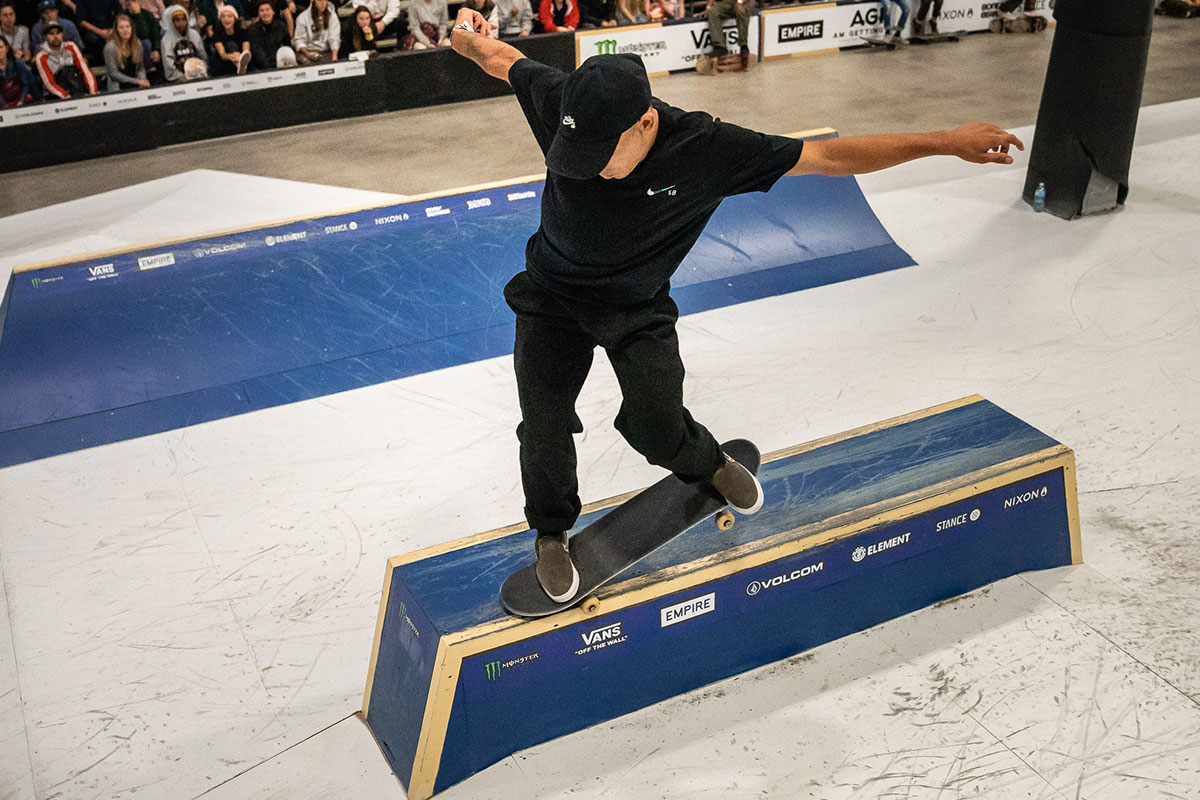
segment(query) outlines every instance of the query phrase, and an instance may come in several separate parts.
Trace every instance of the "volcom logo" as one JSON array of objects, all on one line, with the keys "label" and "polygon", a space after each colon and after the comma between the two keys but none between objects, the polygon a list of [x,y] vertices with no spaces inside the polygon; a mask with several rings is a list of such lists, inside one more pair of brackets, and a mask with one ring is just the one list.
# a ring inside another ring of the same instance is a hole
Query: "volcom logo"
[{"label": "volcom logo", "polygon": [[567,115],[562,118],[562,124],[571,128],[574,129],[576,128],[575,122],[572,116]]}]

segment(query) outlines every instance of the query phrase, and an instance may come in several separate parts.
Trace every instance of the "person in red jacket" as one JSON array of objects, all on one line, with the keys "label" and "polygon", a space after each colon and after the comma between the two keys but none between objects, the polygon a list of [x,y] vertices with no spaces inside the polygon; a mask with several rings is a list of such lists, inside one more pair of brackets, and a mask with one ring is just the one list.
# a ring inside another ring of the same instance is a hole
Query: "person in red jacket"
[{"label": "person in red jacket", "polygon": [[563,31],[573,31],[579,26],[579,10],[576,0],[541,0],[539,11],[539,17],[544,30],[548,33]]},{"label": "person in red jacket", "polygon": [[97,94],[99,90],[97,82],[80,49],[72,42],[63,40],[63,26],[57,22],[50,22],[42,29],[45,40],[42,50],[35,57],[36,69],[49,98],[63,99]]}]

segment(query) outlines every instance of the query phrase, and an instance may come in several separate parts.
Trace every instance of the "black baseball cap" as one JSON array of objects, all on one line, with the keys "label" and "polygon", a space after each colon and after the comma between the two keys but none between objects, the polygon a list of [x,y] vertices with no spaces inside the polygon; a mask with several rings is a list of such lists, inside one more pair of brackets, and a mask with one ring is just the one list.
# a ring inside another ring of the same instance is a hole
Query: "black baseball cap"
[{"label": "black baseball cap", "polygon": [[594,55],[565,78],[562,94],[559,125],[545,159],[548,169],[565,177],[582,180],[596,177],[611,159],[621,136],[650,108],[652,99],[649,81],[641,57],[634,54]]},{"label": "black baseball cap", "polygon": [[43,34],[47,33],[51,30],[56,29],[63,31],[65,30],[63,26],[60,22],[56,20],[44,24],[42,30]]}]

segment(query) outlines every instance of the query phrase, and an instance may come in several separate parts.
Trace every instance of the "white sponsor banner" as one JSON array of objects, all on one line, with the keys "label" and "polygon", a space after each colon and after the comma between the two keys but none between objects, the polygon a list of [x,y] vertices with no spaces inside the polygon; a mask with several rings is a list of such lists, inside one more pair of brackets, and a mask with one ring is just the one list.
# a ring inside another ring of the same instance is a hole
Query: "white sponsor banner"
[{"label": "white sponsor banner", "polygon": [[115,93],[104,93],[90,97],[64,101],[48,102],[20,108],[0,110],[0,126],[16,125],[123,110],[136,107],[149,106],[275,87],[366,75],[365,62],[350,61],[240,76],[232,76],[188,83],[167,85],[144,90]]},{"label": "white sponsor banner", "polygon": [[[864,37],[883,36],[886,26],[881,3],[872,1],[859,3],[809,5],[763,11],[763,57],[768,58],[826,49],[862,46]],[[944,0],[938,23],[940,32],[975,31],[987,29],[989,20],[995,16],[998,2],[977,0]],[[900,9],[891,7],[892,25],[899,21]],[[909,23],[904,33],[907,38],[912,29]],[[913,12],[920,6],[913,0]],[[1048,4],[1051,0],[1037,0]]]},{"label": "white sponsor banner", "polygon": [[[645,25],[580,31],[576,33],[577,66],[592,56],[604,54],[634,53],[641,56],[648,73],[664,72],[694,68],[697,60],[712,49],[707,20],[667,25],[656,23]],[[736,20],[730,18],[724,25],[727,48],[736,51],[740,46],[737,37]],[[760,17],[756,15],[749,20],[749,44],[753,52],[758,50]]]}]

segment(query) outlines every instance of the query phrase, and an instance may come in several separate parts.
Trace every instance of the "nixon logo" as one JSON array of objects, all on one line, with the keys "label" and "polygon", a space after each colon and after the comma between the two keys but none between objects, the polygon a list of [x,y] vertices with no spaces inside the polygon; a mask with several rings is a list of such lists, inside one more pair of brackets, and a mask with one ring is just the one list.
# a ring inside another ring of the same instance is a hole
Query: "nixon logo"
[{"label": "nixon logo", "polygon": [[823,37],[823,20],[813,21],[781,25],[778,32],[778,43],[786,43],[805,40],[819,39]]},{"label": "nixon logo", "polygon": [[617,52],[617,41],[612,39],[605,39],[596,42],[597,54],[611,54],[615,55]]},{"label": "nixon logo", "polygon": [[1044,486],[1041,488],[1025,492],[1005,500],[1003,504],[1003,509],[1008,509],[1027,502],[1038,499],[1042,499],[1048,496],[1048,487]]}]

